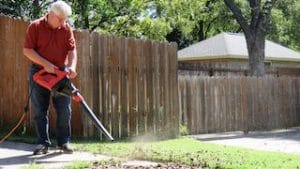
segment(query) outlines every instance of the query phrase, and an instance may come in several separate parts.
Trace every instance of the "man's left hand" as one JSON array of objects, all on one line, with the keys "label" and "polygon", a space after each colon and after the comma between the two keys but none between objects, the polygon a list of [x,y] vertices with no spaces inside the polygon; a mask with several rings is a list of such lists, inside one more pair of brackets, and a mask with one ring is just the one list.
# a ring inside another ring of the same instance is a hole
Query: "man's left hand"
[{"label": "man's left hand", "polygon": [[72,79],[76,77],[77,75],[77,74],[76,70],[70,67],[68,67],[67,70],[69,73],[69,78]]}]

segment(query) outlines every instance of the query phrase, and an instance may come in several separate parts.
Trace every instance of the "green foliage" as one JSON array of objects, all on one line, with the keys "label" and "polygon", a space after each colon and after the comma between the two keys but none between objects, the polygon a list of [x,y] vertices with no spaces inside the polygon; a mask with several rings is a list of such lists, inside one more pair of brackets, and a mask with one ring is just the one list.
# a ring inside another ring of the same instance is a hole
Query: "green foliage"
[{"label": "green foliage", "polygon": [[[110,33],[122,36],[158,40],[164,40],[177,42],[179,50],[180,49],[215,35],[221,32],[242,32],[241,28],[233,16],[232,12],[227,9],[223,1],[217,0],[173,0],[171,1],[161,0],[71,0],[65,0],[72,5],[73,14],[70,20],[77,29],[87,29],[91,31]],[[300,51],[300,0],[290,0],[288,1],[277,1],[275,6],[272,11],[271,21],[267,38],[274,41]],[[53,0],[18,0],[10,1],[0,0],[0,13],[16,17],[27,20],[31,20],[42,16],[46,11],[49,4]],[[251,13],[248,1],[240,0],[234,0],[242,12],[247,21],[250,22],[251,17]],[[266,1],[261,1],[262,4]]]},{"label": "green foliage", "polygon": [[11,1],[1,0],[0,3],[0,13],[11,16],[16,17],[21,17],[23,15],[27,15],[29,14],[24,11],[26,11],[27,5],[25,5],[29,3],[29,0],[21,0]]},{"label": "green foliage", "polygon": [[144,38],[147,39],[158,40],[162,41],[166,39],[165,38],[166,35],[170,30],[171,29],[169,24],[163,19],[152,19],[149,17],[143,17],[145,18],[141,18],[139,21],[138,29],[142,34],[137,35],[136,37]]},{"label": "green foliage", "polygon": [[300,51],[300,25],[299,21],[300,19],[300,0],[292,0],[290,1],[278,1],[277,5],[275,7],[272,12],[272,20],[268,37],[268,39],[272,40],[281,44],[292,48],[296,50]]},{"label": "green foliage", "polygon": [[180,124],[179,128],[180,136],[184,136],[189,134],[189,133],[188,129],[186,125]]},{"label": "green foliage", "polygon": [[82,161],[77,161],[73,162],[69,165],[63,168],[66,169],[78,169],[89,168],[92,164],[92,162]]},{"label": "green foliage", "polygon": [[216,34],[225,31],[235,32],[240,30],[238,25],[227,8],[224,8],[224,5],[222,1],[196,0],[189,0],[185,1],[177,0],[172,1],[156,0],[155,3],[155,7],[157,10],[157,17],[164,18],[169,23],[171,27],[171,31],[167,34],[166,39],[169,41],[173,41],[177,42],[179,49],[183,48],[192,44],[198,42]]},{"label": "green foliage", "polygon": [[44,167],[38,164],[37,165],[35,161],[31,161],[29,165],[29,166],[24,167],[21,169],[44,169]]},{"label": "green foliage", "polygon": [[10,16],[20,18],[26,20],[30,20],[35,19],[40,17],[45,13],[50,2],[51,1],[41,0],[12,0],[14,1],[8,0],[1,0],[0,3],[0,13]]},{"label": "green foliage", "polygon": [[95,0],[91,0],[83,2],[73,0],[72,2],[75,13],[73,20],[75,20],[75,27],[78,28],[88,29],[94,31],[110,33],[122,36],[131,37],[150,39],[157,40],[163,40],[169,30],[169,24],[162,19],[153,19],[149,17],[148,13],[150,1],[146,0],[121,0],[115,1]]}]

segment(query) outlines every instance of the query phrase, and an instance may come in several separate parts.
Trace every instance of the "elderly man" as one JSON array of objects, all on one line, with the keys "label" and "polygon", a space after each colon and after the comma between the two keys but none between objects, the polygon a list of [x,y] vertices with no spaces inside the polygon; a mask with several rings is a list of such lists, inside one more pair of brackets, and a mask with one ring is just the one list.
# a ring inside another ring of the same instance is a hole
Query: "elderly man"
[{"label": "elderly man", "polygon": [[53,104],[57,114],[56,129],[57,136],[56,138],[58,147],[65,153],[73,153],[73,149],[70,147],[69,143],[71,135],[71,127],[70,123],[71,119],[71,98],[67,96],[51,96],[51,92],[33,81],[33,75],[41,69],[45,69],[48,73],[54,73],[55,68],[62,68],[67,69],[70,73],[69,77],[72,78],[76,77],[77,73],[76,74],[77,57],[75,41],[72,29],[66,21],[71,14],[71,7],[63,1],[57,1],[52,3],[48,10],[47,14],[43,17],[31,22],[27,29],[23,51],[24,54],[32,63],[30,67],[29,78],[29,85],[32,89],[31,100],[33,107],[35,125],[37,136],[37,146],[33,153],[34,155],[41,154],[46,154],[51,143],[49,138],[49,134],[48,130],[49,126],[48,119],[48,112],[50,99],[52,99]]}]

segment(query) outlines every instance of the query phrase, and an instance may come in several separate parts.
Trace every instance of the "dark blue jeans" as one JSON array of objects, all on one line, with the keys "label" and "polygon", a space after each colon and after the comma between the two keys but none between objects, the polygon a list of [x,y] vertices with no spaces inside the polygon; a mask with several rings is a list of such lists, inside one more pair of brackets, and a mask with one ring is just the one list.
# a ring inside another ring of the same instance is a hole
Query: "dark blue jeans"
[{"label": "dark blue jeans", "polygon": [[36,143],[41,144],[48,146],[51,144],[49,137],[49,121],[48,116],[50,99],[51,99],[57,115],[56,128],[56,133],[57,145],[60,146],[64,144],[69,142],[71,135],[71,98],[66,96],[58,95],[60,96],[52,96],[50,91],[48,89],[44,88],[33,81],[33,76],[34,74],[42,68],[36,65],[30,65],[29,81],[30,89],[32,89],[31,100],[34,116],[35,127],[38,139]]}]

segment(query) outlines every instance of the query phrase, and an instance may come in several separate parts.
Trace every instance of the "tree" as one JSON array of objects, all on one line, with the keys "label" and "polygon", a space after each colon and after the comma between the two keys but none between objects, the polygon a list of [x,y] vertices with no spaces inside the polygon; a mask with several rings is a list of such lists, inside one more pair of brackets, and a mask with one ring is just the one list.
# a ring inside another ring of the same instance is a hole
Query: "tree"
[{"label": "tree", "polygon": [[76,16],[75,23],[74,23],[77,28],[88,29],[89,29],[90,26],[89,21],[89,14],[88,12],[90,11],[89,7],[91,7],[90,0],[74,0],[73,2],[72,0],[73,13],[75,13],[77,17]]},{"label": "tree", "polygon": [[247,20],[243,15],[241,10],[233,0],[223,0],[227,6],[232,12],[244,33],[246,39],[249,58],[250,75],[255,76],[263,76],[265,73],[264,65],[265,51],[265,39],[267,32],[271,14],[271,10],[274,5],[276,0],[267,0],[263,3],[259,0],[248,0],[250,8],[251,9],[249,22],[249,24]]},{"label": "tree", "polygon": [[29,3],[28,0],[20,0],[12,1],[8,1],[2,0],[4,1],[0,1],[0,13],[10,16],[15,17],[23,18],[22,15],[26,15],[24,11],[27,11],[25,10],[27,6],[25,5]]},{"label": "tree", "polygon": [[32,20],[42,16],[46,10],[46,9],[51,2],[50,1],[32,0],[15,0],[13,1],[0,1],[0,13],[13,17],[19,18],[25,20]]},{"label": "tree", "polygon": [[165,37],[169,30],[170,29],[168,23],[164,19],[158,18],[150,18],[151,10],[151,5],[152,1],[148,0],[84,0],[71,0],[74,11],[75,28],[80,28],[87,29],[92,32],[95,31],[105,33],[115,34],[121,36],[140,38],[146,39],[161,40],[165,40]]},{"label": "tree", "polygon": [[224,7],[224,2],[217,0],[184,0],[186,1],[178,0],[167,1],[163,0],[155,0],[154,3],[156,11],[155,13],[156,17],[163,18],[168,22],[171,27],[171,31],[167,34],[166,39],[177,43],[179,50],[192,44],[203,40],[221,32],[228,31],[233,32],[240,31],[240,25],[232,18],[231,11]]},{"label": "tree", "polygon": [[269,29],[269,33],[266,38],[276,42],[293,49],[296,50],[300,51],[300,21],[299,23],[300,17],[300,0],[290,0],[288,1],[278,1],[275,5],[272,10],[272,15],[271,24]]}]

